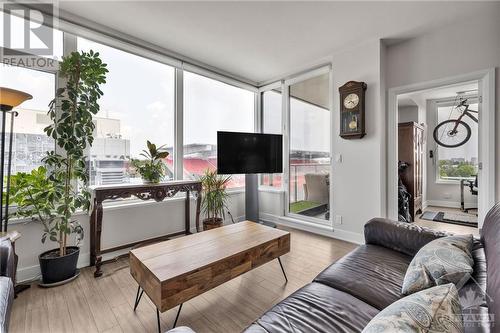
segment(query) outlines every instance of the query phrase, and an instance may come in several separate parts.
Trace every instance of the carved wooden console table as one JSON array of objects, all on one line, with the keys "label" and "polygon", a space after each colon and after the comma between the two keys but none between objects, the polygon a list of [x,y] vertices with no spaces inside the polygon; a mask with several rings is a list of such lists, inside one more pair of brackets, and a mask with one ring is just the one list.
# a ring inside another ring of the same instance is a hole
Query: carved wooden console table
[{"label": "carved wooden console table", "polygon": [[[155,184],[133,184],[113,185],[97,186],[91,187],[92,199],[92,212],[90,218],[90,264],[96,267],[93,277],[98,277],[102,275],[101,267],[104,262],[102,260],[102,254],[112,252],[134,246],[141,243],[164,240],[170,237],[186,234],[190,234],[190,193],[193,192],[197,199],[196,208],[196,229],[198,233],[200,229],[199,223],[202,185],[200,181],[171,181]],[[101,249],[101,240],[103,213],[103,201],[124,198],[128,198],[134,196],[142,200],[148,200],[152,199],[157,202],[161,202],[166,198],[172,197],[179,192],[186,192],[185,207],[185,229],[184,231],[130,243],[106,249]]]}]

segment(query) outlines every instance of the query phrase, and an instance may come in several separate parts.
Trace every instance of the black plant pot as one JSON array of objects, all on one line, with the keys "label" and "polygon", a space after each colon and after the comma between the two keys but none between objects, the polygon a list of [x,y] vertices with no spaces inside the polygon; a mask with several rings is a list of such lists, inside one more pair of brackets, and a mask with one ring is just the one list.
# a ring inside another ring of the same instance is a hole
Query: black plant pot
[{"label": "black plant pot", "polygon": [[39,255],[39,260],[42,276],[43,284],[51,284],[67,280],[75,276],[77,270],[76,270],[79,254],[79,247],[74,246],[66,247],[66,255],[61,257],[59,254],[59,249],[55,249],[47,251]]}]

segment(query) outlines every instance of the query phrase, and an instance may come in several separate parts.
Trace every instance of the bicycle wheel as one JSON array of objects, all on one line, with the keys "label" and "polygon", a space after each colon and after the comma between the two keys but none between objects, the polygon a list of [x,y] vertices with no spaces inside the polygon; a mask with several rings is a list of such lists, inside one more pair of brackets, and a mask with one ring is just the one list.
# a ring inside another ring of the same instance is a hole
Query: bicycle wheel
[{"label": "bicycle wheel", "polygon": [[[471,135],[471,128],[466,122],[450,119],[438,124],[434,130],[433,135],[435,141],[440,145],[447,148],[453,148],[458,147],[466,143],[470,139]],[[456,125],[456,129],[454,129]]]}]

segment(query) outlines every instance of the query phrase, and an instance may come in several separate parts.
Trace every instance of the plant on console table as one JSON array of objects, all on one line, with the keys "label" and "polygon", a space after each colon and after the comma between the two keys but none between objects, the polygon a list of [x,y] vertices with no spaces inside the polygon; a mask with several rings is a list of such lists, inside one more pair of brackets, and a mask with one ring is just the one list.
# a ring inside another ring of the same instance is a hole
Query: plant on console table
[{"label": "plant on console table", "polygon": [[218,175],[216,171],[214,170],[207,169],[200,179],[203,188],[202,203],[201,202],[203,214],[207,217],[203,221],[203,230],[208,230],[222,226],[225,215],[225,209],[227,209],[228,194],[226,190],[227,185],[231,179],[231,176],[226,176]]},{"label": "plant on console table", "polygon": [[[78,243],[83,239],[83,228],[74,217],[74,213],[78,210],[88,211],[90,203],[90,194],[87,188],[89,177],[86,159],[86,150],[92,145],[94,128],[93,117],[99,110],[98,100],[103,94],[99,86],[105,83],[107,69],[96,52],[73,52],[61,61],[59,74],[65,79],[66,87],[58,89],[55,99],[50,103],[48,114],[53,123],[44,129],[47,135],[56,141],[56,151],[47,152],[47,156],[42,161],[44,165],[28,173],[19,173],[12,178],[10,190],[12,202],[17,205],[16,216],[40,222],[43,227],[42,243],[48,239],[59,244],[58,248],[44,252],[39,257],[43,283],[48,285],[69,280],[76,276],[76,269],[79,253]],[[76,246],[70,246],[68,240],[71,234],[76,234]]]},{"label": "plant on console table", "polygon": [[162,161],[169,156],[169,152],[165,150],[164,145],[159,147],[147,140],[147,150],[143,150],[143,151],[140,155],[146,158],[146,160],[139,160],[135,159],[131,161],[134,167],[135,167],[145,183],[158,183],[165,177],[166,169],[165,163]]}]

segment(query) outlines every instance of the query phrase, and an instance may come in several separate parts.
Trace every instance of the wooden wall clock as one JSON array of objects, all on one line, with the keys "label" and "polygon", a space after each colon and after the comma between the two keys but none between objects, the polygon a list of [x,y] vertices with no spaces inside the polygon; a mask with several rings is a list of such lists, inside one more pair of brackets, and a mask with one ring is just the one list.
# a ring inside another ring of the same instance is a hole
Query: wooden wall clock
[{"label": "wooden wall clock", "polygon": [[365,82],[350,81],[339,88],[340,100],[340,136],[346,139],[361,138],[366,135],[365,128],[365,94],[367,87]]}]

